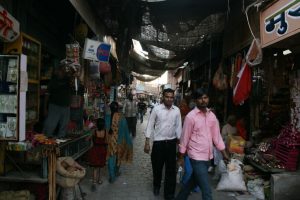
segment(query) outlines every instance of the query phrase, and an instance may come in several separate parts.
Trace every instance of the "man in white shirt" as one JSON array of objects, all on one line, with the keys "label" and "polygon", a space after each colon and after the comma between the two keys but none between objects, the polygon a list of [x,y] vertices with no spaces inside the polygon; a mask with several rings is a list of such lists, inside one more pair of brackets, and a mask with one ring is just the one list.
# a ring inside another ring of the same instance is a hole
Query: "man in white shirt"
[{"label": "man in white shirt", "polygon": [[151,155],[152,168],[153,172],[153,192],[155,196],[159,195],[160,185],[161,187],[162,171],[164,164],[165,166],[164,196],[166,200],[174,199],[174,195],[176,186],[176,149],[177,141],[180,137],[182,131],[181,116],[179,108],[173,105],[174,99],[174,90],[168,88],[163,91],[163,103],[156,106],[153,109],[150,116],[145,133],[146,139],[144,149],[145,154],[150,152],[150,138],[153,134],[153,143]]},{"label": "man in white shirt", "polygon": [[134,137],[136,136],[136,132],[137,116],[136,118],[137,110],[137,102],[133,99],[133,95],[131,93],[128,95],[128,99],[125,102],[123,108],[123,113],[126,118],[129,130],[132,135],[132,137]]}]

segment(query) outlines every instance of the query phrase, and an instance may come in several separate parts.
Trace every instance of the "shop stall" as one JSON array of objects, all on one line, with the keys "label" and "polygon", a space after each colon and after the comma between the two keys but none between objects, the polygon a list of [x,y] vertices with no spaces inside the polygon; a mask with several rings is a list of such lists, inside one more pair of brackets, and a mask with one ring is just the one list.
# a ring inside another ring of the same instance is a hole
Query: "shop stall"
[{"label": "shop stall", "polygon": [[[279,0],[271,3],[260,10],[260,19],[250,6],[245,10],[249,12],[249,21],[244,23],[243,27],[236,21],[238,12],[234,12],[235,17],[229,20],[230,24],[225,31],[223,55],[224,59],[220,70],[214,71],[213,87],[220,96],[224,91],[219,89],[223,82],[227,84],[224,113],[226,123],[228,116],[234,114],[239,121],[236,126],[238,132],[226,139],[227,147],[233,157],[243,162],[244,167],[242,168],[248,192],[255,194],[252,189],[259,189],[261,196],[255,198],[263,197],[267,199],[296,199],[299,195],[298,189],[300,180],[299,171],[299,152],[300,148],[299,115],[299,71],[300,67],[299,52],[300,39],[299,34],[299,18],[298,13],[300,5],[298,1],[291,1]],[[238,33],[235,28],[241,26],[243,34]],[[232,33],[240,34],[232,40]],[[257,25],[260,21],[260,31]]]}]

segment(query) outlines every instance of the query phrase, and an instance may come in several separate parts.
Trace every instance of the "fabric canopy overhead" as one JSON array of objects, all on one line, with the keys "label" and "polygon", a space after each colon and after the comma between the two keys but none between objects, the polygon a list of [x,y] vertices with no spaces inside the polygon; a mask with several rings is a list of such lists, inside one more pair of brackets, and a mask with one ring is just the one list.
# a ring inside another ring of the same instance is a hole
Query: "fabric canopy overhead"
[{"label": "fabric canopy overhead", "polygon": [[[148,0],[133,0],[129,1],[119,0],[105,0],[101,1],[95,0],[86,0],[93,13],[97,16],[97,20],[101,21],[105,28],[106,33],[116,39],[117,45],[117,51],[119,62],[123,69],[128,72],[131,71],[141,74],[148,74],[154,76],[158,76],[164,73],[164,71],[178,68],[194,49],[199,48],[203,42],[215,34],[219,34],[223,31],[226,19],[226,12],[228,8],[228,0],[168,0],[164,1]],[[138,40],[141,44],[144,51],[148,53],[148,59],[141,56],[132,50],[132,39]]]},{"label": "fabric canopy overhead", "polygon": [[145,76],[145,75],[134,72],[130,73],[139,80],[142,81],[147,82],[152,81],[158,78],[160,76],[148,76],[150,75]]}]

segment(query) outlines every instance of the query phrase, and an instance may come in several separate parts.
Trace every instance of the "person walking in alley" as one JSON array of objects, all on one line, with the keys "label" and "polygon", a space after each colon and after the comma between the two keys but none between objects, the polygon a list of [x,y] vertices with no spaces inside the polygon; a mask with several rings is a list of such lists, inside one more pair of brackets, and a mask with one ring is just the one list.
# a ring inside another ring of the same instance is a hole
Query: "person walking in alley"
[{"label": "person walking in alley", "polygon": [[174,97],[174,90],[170,89],[165,89],[163,92],[163,103],[154,107],[151,113],[146,129],[145,133],[146,139],[144,149],[145,154],[150,152],[150,138],[153,134],[153,143],[151,155],[152,168],[153,172],[153,192],[155,196],[158,196],[159,194],[161,183],[163,166],[165,165],[164,197],[167,200],[174,199],[175,190],[176,184],[176,151],[177,139],[180,138],[182,129],[181,116],[179,108],[173,105]]},{"label": "person walking in alley", "polygon": [[138,102],[137,106],[138,108],[138,113],[140,121],[140,123],[143,123],[143,117],[147,109],[147,106],[142,99]]},{"label": "person walking in alley", "polygon": [[93,146],[89,151],[89,165],[94,168],[93,169],[93,180],[92,191],[96,191],[96,184],[97,184],[101,185],[103,181],[101,180],[100,169],[104,167],[106,162],[107,145],[105,140],[106,138],[105,123],[104,119],[98,117],[96,125],[97,129],[93,134],[92,137]]},{"label": "person walking in alley", "polygon": [[125,102],[123,108],[123,113],[126,118],[127,123],[128,125],[129,131],[132,135],[132,137],[135,137],[136,135],[136,130],[137,116],[136,118],[137,110],[137,104],[135,100],[133,100],[133,95],[131,93],[128,95],[128,99]]},{"label": "person walking in alley", "polygon": [[129,132],[128,128],[127,123],[123,115],[119,111],[119,106],[117,102],[112,102],[110,105],[110,113],[106,114],[105,117],[106,128],[108,133],[106,137],[108,146],[107,147],[107,157],[109,177],[109,182],[112,183],[115,181],[116,176],[120,176],[120,167],[122,163],[131,163],[133,156],[133,150],[132,141]]},{"label": "person walking in alley", "polygon": [[227,161],[228,160],[228,156],[225,150],[225,145],[221,137],[219,123],[215,115],[211,110],[207,108],[209,101],[208,92],[202,89],[198,89],[194,94],[194,98],[196,102],[196,107],[191,111],[188,114],[185,118],[182,135],[181,135],[179,148],[180,154],[178,162],[181,166],[183,163],[183,156],[187,153],[190,159],[191,165],[193,170],[192,175],[187,184],[182,186],[181,190],[177,196],[175,200],[186,200],[193,189],[197,185],[199,186],[202,194],[202,200],[212,200],[212,194],[208,176],[208,168],[210,165],[210,161],[213,157],[213,145],[215,145],[217,149],[221,151],[224,160]]}]

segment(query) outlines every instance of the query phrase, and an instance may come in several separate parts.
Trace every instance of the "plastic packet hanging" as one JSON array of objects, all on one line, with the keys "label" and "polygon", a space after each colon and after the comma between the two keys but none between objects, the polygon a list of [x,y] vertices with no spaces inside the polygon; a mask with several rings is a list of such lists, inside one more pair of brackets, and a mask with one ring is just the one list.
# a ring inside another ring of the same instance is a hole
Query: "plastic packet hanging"
[{"label": "plastic packet hanging", "polygon": [[176,181],[177,183],[181,183],[183,175],[183,169],[180,165],[177,171]]},{"label": "plastic packet hanging", "polygon": [[253,39],[253,40],[249,49],[246,56],[246,61],[250,66],[254,66],[260,64],[262,62],[263,56],[261,45],[261,43],[259,39],[257,38]]}]

